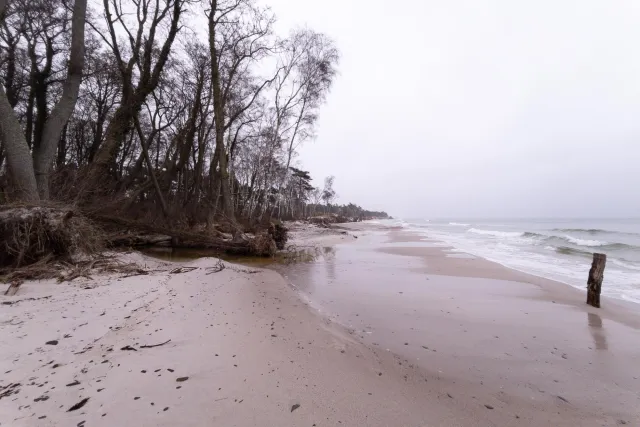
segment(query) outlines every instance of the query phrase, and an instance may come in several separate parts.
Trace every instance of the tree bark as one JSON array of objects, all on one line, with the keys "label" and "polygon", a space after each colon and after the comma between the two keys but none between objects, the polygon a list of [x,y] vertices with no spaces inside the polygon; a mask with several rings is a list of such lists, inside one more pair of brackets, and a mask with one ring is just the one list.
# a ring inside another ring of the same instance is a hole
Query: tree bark
[{"label": "tree bark", "polygon": [[116,110],[113,117],[106,128],[104,141],[94,158],[91,164],[83,186],[79,192],[78,197],[81,202],[88,202],[100,189],[100,183],[108,176],[110,168],[116,158],[119,149],[125,137],[130,129],[134,118],[140,110],[141,106],[133,102],[128,102],[124,101]]},{"label": "tree bark", "polygon": [[15,195],[19,200],[29,202],[38,202],[39,198],[33,165],[30,152],[21,126],[8,100],[3,86],[0,84],[0,131],[8,164],[15,187]]},{"label": "tree bark", "polygon": [[600,297],[604,271],[606,263],[606,254],[594,253],[593,255],[593,259],[588,278],[587,292],[587,304],[599,308],[600,306]]},{"label": "tree bark", "polygon": [[49,196],[49,176],[58,142],[65,126],[74,110],[78,96],[84,66],[85,34],[85,24],[87,0],[75,0],[72,18],[72,25],[71,46],[67,77],[63,85],[63,91],[60,99],[53,109],[44,126],[42,142],[34,148],[33,159],[35,174],[39,195],[42,200],[47,200]]},{"label": "tree bark", "polygon": [[229,184],[229,178],[226,151],[224,145],[225,122],[224,105],[224,100],[222,89],[220,76],[218,52],[216,44],[216,27],[215,14],[217,7],[217,0],[211,1],[211,9],[209,19],[209,45],[211,58],[211,80],[213,92],[213,100],[215,127],[215,153],[214,157],[217,158],[219,170],[217,175],[221,191],[223,213],[229,221],[235,222],[235,217],[233,209],[233,202],[231,198],[231,192]]},{"label": "tree bark", "polygon": [[[33,165],[28,146],[21,126],[16,116],[2,84],[0,84],[0,136],[2,140],[9,168],[16,189],[15,196],[22,201],[35,202],[39,200]],[[4,22],[7,0],[0,0],[0,22]]]}]

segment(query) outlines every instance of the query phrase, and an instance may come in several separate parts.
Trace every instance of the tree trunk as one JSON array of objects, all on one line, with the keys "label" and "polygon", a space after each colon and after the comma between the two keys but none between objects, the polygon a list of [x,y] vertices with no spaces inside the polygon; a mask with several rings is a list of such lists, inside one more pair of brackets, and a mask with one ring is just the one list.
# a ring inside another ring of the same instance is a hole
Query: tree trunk
[{"label": "tree trunk", "polygon": [[[15,114],[2,84],[0,84],[0,138],[2,139],[8,165],[16,190],[16,195],[20,200],[32,202],[39,200],[33,165],[27,143],[21,126]],[[0,23],[4,22],[6,10],[7,0],[0,0]]]},{"label": "tree trunk", "polygon": [[150,159],[148,153],[148,144],[145,139],[144,134],[140,126],[138,118],[135,118],[135,124],[141,144],[144,159],[147,165],[149,175],[154,186],[159,203],[166,221],[169,217],[168,208],[163,196]]},{"label": "tree trunk", "polygon": [[56,166],[58,170],[63,167],[65,163],[67,155],[67,144],[68,134],[67,136],[68,129],[66,124],[62,132],[57,145],[57,149]]},{"label": "tree trunk", "polygon": [[132,101],[123,100],[123,102],[116,110],[113,117],[107,127],[104,140],[95,156],[83,185],[78,195],[78,199],[85,204],[95,195],[94,192],[99,190],[100,184],[108,176],[109,170],[127,133],[131,128],[132,123],[135,116],[142,106]]},{"label": "tree trunk", "polygon": [[233,202],[231,199],[231,191],[229,185],[229,178],[227,160],[224,144],[225,121],[224,106],[225,101],[223,96],[220,75],[218,53],[216,43],[216,28],[215,13],[217,9],[217,0],[211,2],[211,9],[209,17],[209,44],[211,59],[211,81],[213,92],[213,99],[216,143],[215,148],[215,157],[217,157],[219,170],[218,176],[222,199],[222,207],[223,213],[229,221],[235,222],[235,217],[233,209]]},{"label": "tree trunk", "polygon": [[30,202],[38,202],[39,198],[33,165],[29,149],[21,126],[7,98],[3,85],[0,84],[0,133],[6,155],[7,161],[16,190],[15,195],[20,200]]},{"label": "tree trunk", "polygon": [[587,304],[591,305],[598,308],[600,307],[600,297],[604,271],[606,263],[606,254],[593,253],[593,259],[589,274],[587,289],[588,290],[587,297]]},{"label": "tree trunk", "polygon": [[63,85],[63,91],[60,99],[53,109],[44,126],[43,135],[41,143],[34,147],[33,160],[38,190],[41,199],[45,200],[49,198],[49,176],[57,145],[64,128],[74,110],[77,99],[82,78],[82,73],[84,66],[84,41],[87,0],[75,0],[72,18],[71,46],[67,77]]}]

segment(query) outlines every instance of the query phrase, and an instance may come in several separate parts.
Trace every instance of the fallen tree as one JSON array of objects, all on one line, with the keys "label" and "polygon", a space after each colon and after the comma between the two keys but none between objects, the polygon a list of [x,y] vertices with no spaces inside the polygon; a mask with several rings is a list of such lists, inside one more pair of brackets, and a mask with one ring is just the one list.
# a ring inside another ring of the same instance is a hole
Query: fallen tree
[{"label": "fallen tree", "polygon": [[120,217],[93,214],[92,219],[101,224],[106,228],[119,231],[114,234],[107,233],[107,245],[111,247],[125,246],[136,247],[147,247],[154,246],[175,248],[216,250],[223,253],[252,256],[273,256],[279,247],[284,248],[286,241],[286,228],[280,225],[272,225],[265,231],[258,232],[255,237],[248,237],[237,230],[235,238],[214,229],[199,233],[186,230],[173,229],[166,227],[135,221]]},{"label": "fallen tree", "polygon": [[336,214],[329,214],[327,215],[310,217],[306,220],[310,223],[318,226],[326,228],[330,228],[331,224],[335,224],[353,222],[358,222],[359,218],[351,218]]},{"label": "fallen tree", "polygon": [[251,256],[273,256],[279,248],[284,248],[288,232],[284,226],[271,224],[267,229],[258,232],[253,236],[248,236],[237,230],[235,237],[214,229],[203,232],[176,229],[135,221],[120,217],[91,214],[89,219],[76,209],[62,206],[33,206],[21,205],[0,207],[0,278],[6,282],[29,279],[56,278],[69,281],[81,276],[89,277],[92,270],[101,271],[117,271],[141,273],[130,265],[120,265],[115,258],[104,257],[103,253],[105,248],[155,246],[177,248],[214,250],[220,253]]}]

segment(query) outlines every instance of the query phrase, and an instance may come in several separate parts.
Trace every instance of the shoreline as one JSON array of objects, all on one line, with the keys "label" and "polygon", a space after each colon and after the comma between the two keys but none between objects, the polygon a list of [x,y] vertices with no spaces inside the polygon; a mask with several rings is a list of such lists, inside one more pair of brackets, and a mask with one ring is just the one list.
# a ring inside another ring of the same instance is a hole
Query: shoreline
[{"label": "shoreline", "polygon": [[[396,247],[379,249],[383,252],[396,255],[417,257],[423,259],[425,266],[419,270],[421,272],[456,277],[473,277],[532,284],[545,291],[545,297],[547,301],[559,302],[579,308],[591,308],[586,305],[586,284],[588,271],[585,271],[585,283],[584,290],[568,283],[519,270],[495,261],[489,260],[480,256],[472,254],[460,257],[445,252],[455,247],[449,245],[445,246],[441,242],[429,238],[418,232],[403,230],[394,230],[389,233],[389,242],[398,244],[420,242],[426,245],[436,244],[430,247]],[[607,314],[611,318],[629,325],[635,328],[640,328],[640,303],[633,301],[601,295],[602,307],[596,311]],[[429,265],[429,259],[435,259],[435,267]],[[605,272],[605,282],[602,286],[606,286],[606,269]]]},{"label": "shoreline", "polygon": [[[588,263],[583,265],[578,278],[575,277],[576,270],[570,272],[575,275],[569,279],[568,272],[560,274],[556,271],[555,275],[551,273],[553,267],[544,268],[540,266],[536,269],[519,264],[516,260],[526,259],[533,254],[521,253],[521,256],[510,259],[496,259],[489,257],[477,248],[469,250],[457,248],[452,244],[433,236],[431,229],[407,228],[398,225],[397,230],[399,234],[413,234],[409,241],[420,241],[424,243],[437,242],[437,246],[443,250],[461,254],[468,254],[474,257],[481,258],[493,263],[498,264],[505,268],[572,287],[579,290],[586,289],[586,281],[592,259],[593,252],[597,252],[598,246],[596,244],[607,244],[602,242],[593,241],[593,246],[589,244],[580,253],[588,257]],[[640,308],[640,298],[630,295],[619,289],[614,290],[604,285],[603,289],[605,293],[603,297],[617,301],[635,304],[633,305]],[[623,280],[637,282],[630,278],[620,279],[620,263],[614,254],[610,254],[605,272],[605,284],[609,273],[616,276],[618,281]],[[602,230],[590,230],[568,229],[565,231],[582,231],[605,232]],[[522,232],[538,236],[544,236],[533,232]],[[556,247],[555,249],[571,250],[570,248]],[[462,225],[466,226],[469,224],[461,224],[451,223],[449,224]],[[421,236],[421,239],[415,239],[415,235]],[[544,249],[554,249],[553,245]]]},{"label": "shoreline", "polygon": [[[630,392],[639,387],[640,370],[636,367],[640,354],[633,344],[640,325],[638,313],[630,303],[603,298],[603,310],[586,306],[583,293],[568,285],[520,272],[478,257],[446,257],[442,249],[410,246],[414,236],[390,227],[374,227],[373,236],[362,238],[352,244],[340,245],[318,263],[284,269],[289,280],[312,300],[321,311],[347,327],[362,341],[375,348],[383,348],[411,360],[431,375],[462,387],[468,401],[474,401],[479,394],[494,396],[498,401],[510,395],[510,403],[522,412],[531,407],[531,399],[548,406],[539,407],[531,416],[541,417],[556,413],[557,417],[548,420],[554,425],[570,425],[568,415],[577,410],[594,418],[619,411],[619,421],[640,420],[637,412],[628,410],[640,403],[637,394]],[[585,416],[580,425],[599,425]],[[593,390],[592,380],[609,393]],[[596,396],[600,406],[587,403]],[[356,224],[350,227],[359,231],[364,226]],[[511,366],[507,375],[502,370],[504,366]],[[563,406],[564,399],[571,401],[570,405]],[[427,348],[438,353],[425,353]]]},{"label": "shoreline", "polygon": [[[496,331],[501,335],[522,334],[488,321],[480,306],[456,320],[440,310],[456,311],[449,298],[468,298],[469,284],[478,282],[497,293],[491,298],[526,301],[532,311],[551,306],[565,317],[568,306],[538,301],[530,290],[521,295],[516,282],[450,276],[447,280],[427,272],[419,257],[370,252],[375,233],[358,224],[329,232],[303,227],[292,235],[292,245],[327,248],[318,262],[282,266],[318,268],[334,278],[325,283],[339,282],[341,274],[352,272],[361,286],[396,277],[413,280],[424,276],[443,283],[445,291],[424,295],[419,287],[403,282],[403,292],[388,296],[383,288],[375,288],[373,296],[337,294],[350,314],[333,317],[330,311],[316,310],[326,302],[309,295],[310,286],[325,286],[310,275],[306,286],[294,286],[275,271],[226,263],[223,272],[211,273],[217,259],[205,258],[187,262],[164,262],[135,253],[125,256],[154,271],[149,275],[132,277],[103,276],[56,285],[52,281],[26,282],[16,297],[2,297],[0,322],[3,326],[0,393],[16,383],[19,393],[0,398],[0,418],[17,426],[66,425],[86,421],[87,425],[256,425],[420,425],[478,425],[531,426],[546,422],[557,426],[606,425],[622,420],[632,425],[638,414],[618,409],[605,412],[576,404],[580,383],[568,390],[552,391],[558,384],[569,385],[574,371],[585,366],[571,367],[571,375],[564,377],[562,352],[541,361],[555,367],[552,377],[561,382],[543,385],[546,391],[536,391],[536,360],[519,350],[509,349],[520,363],[499,356],[508,341],[490,342],[483,336]],[[610,320],[590,316],[590,334],[595,346],[618,346]],[[381,260],[384,273],[358,271],[358,263],[373,257]],[[579,349],[563,344],[573,366],[580,358]],[[418,325],[408,321],[416,311],[432,306]],[[506,367],[520,379],[513,387],[505,387]],[[474,344],[456,325],[461,320],[479,344]],[[90,400],[79,411],[65,411],[86,396]],[[183,274],[168,273],[178,265],[196,268]],[[350,262],[338,264],[344,250]],[[171,340],[165,344],[143,350],[143,345],[156,345]],[[598,398],[607,403],[608,399],[598,391]],[[536,333],[553,336],[547,329]],[[626,355],[619,368],[627,366]],[[57,345],[45,344],[55,338]]]}]

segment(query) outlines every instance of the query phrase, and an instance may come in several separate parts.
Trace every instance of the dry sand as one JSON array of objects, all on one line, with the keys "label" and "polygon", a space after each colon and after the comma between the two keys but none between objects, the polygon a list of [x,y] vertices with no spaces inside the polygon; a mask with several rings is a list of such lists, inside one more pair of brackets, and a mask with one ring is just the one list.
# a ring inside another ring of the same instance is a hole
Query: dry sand
[{"label": "dry sand", "polygon": [[[393,355],[371,350],[310,310],[276,272],[250,270],[231,265],[219,273],[206,274],[217,260],[205,258],[188,264],[196,269],[183,274],[169,274],[174,266],[141,257],[140,261],[160,270],[151,275],[126,278],[109,277],[62,284],[35,282],[25,283],[16,297],[2,297],[0,320],[2,326],[0,426],[198,426],[403,425],[456,425],[458,419],[473,419],[473,412],[457,409],[452,401],[441,403],[418,369],[399,365]],[[88,398],[85,405],[70,412],[70,408]],[[164,346],[142,348],[169,341]]]},{"label": "dry sand", "polygon": [[[355,288],[345,288],[341,302],[353,317],[339,321],[347,325],[363,319],[382,325],[375,336],[386,344],[373,343],[361,328],[344,328],[310,308],[277,272],[228,264],[222,272],[211,273],[217,259],[205,258],[181,264],[160,262],[137,254],[127,256],[157,271],[147,276],[78,279],[72,283],[26,282],[15,297],[0,297],[0,427],[9,426],[429,426],[565,426],[638,425],[638,389],[638,368],[637,329],[593,317],[593,328],[574,324],[572,315],[556,320],[545,316],[571,312],[571,307],[542,300],[530,289],[514,290],[511,282],[484,279],[494,301],[490,304],[470,293],[469,283],[451,276],[448,286],[433,288],[430,296],[409,280],[402,295],[393,287],[395,299],[379,289],[358,303]],[[298,244],[327,245],[342,242],[337,248],[349,248],[355,262],[372,257],[362,225],[347,234],[298,230],[293,237]],[[329,276],[327,283],[338,284],[342,273],[358,274],[357,286],[383,281],[386,275],[347,266],[332,269],[325,261],[307,266],[322,266]],[[419,257],[377,254],[401,262],[405,272],[418,276]],[[558,335],[553,329],[581,328],[574,341],[565,333]],[[179,264],[195,268],[182,274],[168,273]],[[415,316],[422,306],[436,307],[423,315]],[[520,345],[508,355],[503,354],[509,343]],[[583,347],[584,330],[589,330],[590,342]],[[308,276],[311,285],[321,289],[316,277]],[[428,350],[421,347],[426,336],[432,340]],[[535,390],[541,378],[550,388]],[[532,342],[533,354],[519,344]],[[555,339],[568,340],[554,351]],[[70,411],[71,407],[88,398],[83,407]],[[506,324],[504,320],[517,318],[521,324]],[[544,363],[552,367],[551,373],[539,369]],[[521,314],[526,299],[530,313]],[[549,352],[544,361],[536,359],[544,352]],[[541,304],[552,307],[554,311],[543,311]],[[583,379],[572,386],[564,382]],[[302,294],[314,297],[307,287]],[[591,350],[604,345],[608,350]],[[616,404],[610,396],[622,398]]]}]

